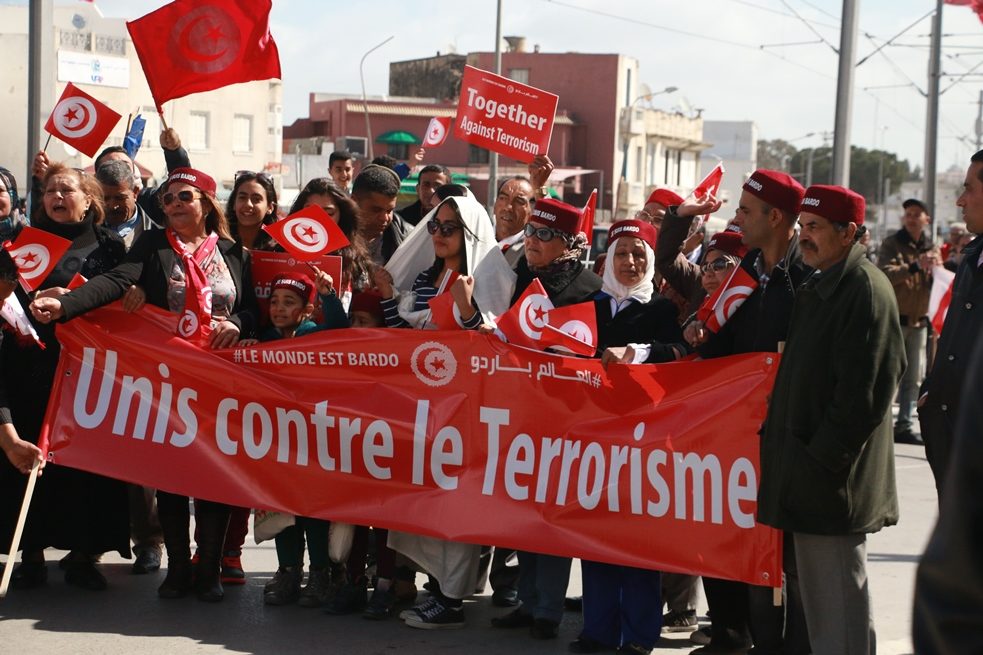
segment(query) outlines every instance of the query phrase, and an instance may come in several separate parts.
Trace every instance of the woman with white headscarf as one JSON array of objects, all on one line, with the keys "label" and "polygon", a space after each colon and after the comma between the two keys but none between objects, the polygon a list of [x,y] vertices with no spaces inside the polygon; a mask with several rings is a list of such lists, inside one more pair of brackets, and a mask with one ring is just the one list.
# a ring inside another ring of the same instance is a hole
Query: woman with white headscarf
[{"label": "woman with white headscarf", "polygon": [[445,292],[452,292],[455,300],[454,314],[460,325],[469,329],[476,328],[483,319],[471,301],[472,275],[480,262],[491,252],[498,250],[493,227],[486,211],[472,195],[447,197],[419,223],[396,251],[384,269],[377,269],[373,279],[383,298],[382,304],[387,327],[436,328],[428,301]]}]

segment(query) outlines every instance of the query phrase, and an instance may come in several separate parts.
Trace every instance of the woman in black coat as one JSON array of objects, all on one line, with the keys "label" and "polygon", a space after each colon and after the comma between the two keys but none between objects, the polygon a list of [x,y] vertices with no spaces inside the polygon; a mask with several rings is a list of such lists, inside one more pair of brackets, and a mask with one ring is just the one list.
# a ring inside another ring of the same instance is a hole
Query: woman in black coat
[{"label": "woman in black coat", "polygon": [[[613,224],[609,231],[608,248],[602,288],[595,299],[599,337],[598,354],[617,348],[618,357],[607,354],[606,361],[627,361],[631,363],[672,362],[686,353],[675,303],[657,294],[654,288],[656,230],[650,223],[636,220],[625,220]],[[584,626],[580,636],[568,648],[573,652],[587,653],[616,648],[619,653],[648,654],[658,641],[662,622],[661,575],[656,571],[582,560]],[[632,348],[629,358],[619,351],[626,347]]]},{"label": "woman in black coat", "polygon": [[[66,561],[66,583],[97,591],[106,587],[106,579],[95,566],[99,555],[113,550],[129,558],[129,517],[127,489],[123,482],[68,468],[47,465],[37,485],[22,540],[22,563],[13,574],[12,584],[18,588],[36,587],[48,579],[43,549],[53,547],[71,551]],[[57,163],[49,167],[40,183],[43,194],[33,216],[32,226],[71,241],[71,245],[38,288],[37,297],[63,293],[76,273],[91,278],[122,262],[126,248],[117,234],[101,225],[104,215],[101,188],[95,178]],[[0,348],[0,422],[7,440],[17,439],[33,443],[38,441],[61,350],[52,325],[34,324],[37,334],[45,346],[44,350],[31,338],[7,327]],[[0,541],[9,545],[25,488],[25,477],[4,459],[0,466]],[[13,292],[23,308],[31,301],[20,286]],[[15,244],[21,231],[18,227],[14,237]]]},{"label": "woman in black coat", "polygon": [[[122,264],[63,297],[37,299],[30,308],[38,320],[69,319],[120,298],[131,285],[138,284],[145,290],[148,303],[183,315],[178,328],[183,336],[205,340],[214,348],[229,347],[253,332],[256,318],[256,299],[250,275],[248,256],[241,245],[231,239],[224,213],[214,198],[215,181],[198,170],[184,168],[173,170],[162,190],[161,199],[167,219],[166,229],[144,232],[134,243]],[[168,558],[168,574],[157,591],[162,598],[181,598],[192,589],[192,573],[190,561],[189,512],[188,498],[158,490],[158,507]],[[225,535],[229,520],[229,506],[200,499],[196,519],[200,535],[194,587],[200,600],[219,601],[225,596],[220,579],[220,563]],[[194,281],[203,275],[211,292],[211,316],[198,318],[188,295],[197,293],[200,307],[207,307],[204,290]]]}]

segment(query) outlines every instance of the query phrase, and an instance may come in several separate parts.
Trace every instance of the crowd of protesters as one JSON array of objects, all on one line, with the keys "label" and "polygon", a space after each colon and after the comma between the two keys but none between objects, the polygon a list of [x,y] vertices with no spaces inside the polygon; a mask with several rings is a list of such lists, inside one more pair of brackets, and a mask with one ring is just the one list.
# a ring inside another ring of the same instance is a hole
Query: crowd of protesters
[{"label": "crowd of protesters", "polygon": [[[981,250],[976,234],[983,232],[983,151],[973,156],[960,202],[966,225],[951,227],[949,242],[937,249],[926,232],[927,207],[915,198],[904,203],[903,228],[882,243],[876,265],[868,259],[864,198],[846,188],[818,184],[806,189],[785,173],[761,169],[748,176],[728,229],[705,237],[699,217],[721,210],[715,197],[685,198],[658,188],[634,217],[612,223],[605,258],[590,270],[580,210],[548,195],[551,160],[542,154],[529,165],[529,174],[502,181],[491,215],[442,165],[420,166],[417,200],[400,214],[394,210],[407,165],[381,159],[355,172],[352,155],[334,153],[327,177],[310,180],[288,212],[279,206],[274,181],[264,173],[239,171],[226,207],[217,202],[214,178],[194,168],[173,129],[161,134],[169,173],[159,188],[142,188],[125,150],[110,147],[97,158],[94,176],[36,156],[29,189],[33,197],[30,225],[71,240],[71,247],[34,295],[24,293],[7,252],[0,250],[0,293],[17,297],[48,349],[10,330],[0,343],[0,443],[7,457],[0,467],[0,543],[9,543],[27,473],[41,454],[36,444],[60,352],[52,325],[118,299],[129,312],[148,304],[178,314],[211,287],[210,347],[227,348],[351,327],[434,329],[428,299],[450,292],[460,327],[494,335],[493,322],[538,279],[555,307],[592,301],[598,318],[598,356],[605,365],[652,363],[760,352],[784,353],[760,437],[759,521],[785,532],[783,604],[775,606],[770,588],[707,578],[702,581],[710,612],[710,630],[694,633],[698,653],[875,653],[875,640],[866,575],[866,535],[898,521],[893,442],[924,442],[944,502],[940,530],[961,531],[966,540],[979,538],[955,513],[978,497],[951,451],[979,452],[959,416],[960,394],[975,358]],[[491,580],[493,604],[511,610],[492,621],[496,629],[526,629],[534,639],[555,639],[564,609],[571,559],[439,539],[296,516],[274,534],[279,568],[263,591],[266,604],[321,607],[329,614],[359,613],[375,621],[397,616],[412,628],[458,629],[467,625],[462,601]],[[37,488],[12,583],[16,589],[36,587],[46,582],[45,548],[64,549],[65,582],[95,591],[107,587],[97,562],[106,551],[135,556],[133,573],[156,572],[166,551],[166,573],[158,596],[220,601],[226,585],[245,582],[241,553],[251,510],[196,498],[193,542],[188,498],[49,464]],[[583,629],[571,652],[649,653],[664,631],[695,631],[698,577],[583,561]],[[342,252],[341,280],[320,271],[282,274],[272,283],[268,316],[260,316],[250,274],[250,251],[280,249],[261,227],[310,204],[322,207],[352,242]],[[945,610],[944,592],[962,573],[945,564],[948,544],[935,541],[937,556],[922,567],[919,610],[925,645],[940,638],[928,617]],[[951,306],[929,376],[921,381],[932,341],[927,299],[934,269],[942,265],[957,270]],[[723,326],[714,330],[696,317],[696,309],[739,271],[757,282],[747,298]],[[21,228],[16,180],[0,168],[0,233],[13,241]],[[416,572],[428,574],[427,596],[414,606]],[[897,392],[900,410],[893,426],[891,407]],[[69,291],[76,272],[89,281]]]}]

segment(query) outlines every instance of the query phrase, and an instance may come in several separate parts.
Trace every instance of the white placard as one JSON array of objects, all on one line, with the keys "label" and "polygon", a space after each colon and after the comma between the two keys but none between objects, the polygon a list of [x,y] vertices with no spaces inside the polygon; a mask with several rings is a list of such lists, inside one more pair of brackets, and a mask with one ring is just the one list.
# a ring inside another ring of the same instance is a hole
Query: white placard
[{"label": "white placard", "polygon": [[85,84],[123,88],[128,88],[130,81],[130,63],[128,58],[65,50],[58,50],[58,81],[63,82],[71,82],[77,84]]}]

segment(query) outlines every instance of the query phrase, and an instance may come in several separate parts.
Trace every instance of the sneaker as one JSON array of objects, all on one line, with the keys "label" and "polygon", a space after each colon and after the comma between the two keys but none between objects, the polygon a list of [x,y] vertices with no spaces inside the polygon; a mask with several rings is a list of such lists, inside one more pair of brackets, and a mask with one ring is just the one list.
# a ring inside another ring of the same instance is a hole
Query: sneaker
[{"label": "sneaker", "polygon": [[420,629],[456,629],[465,627],[463,607],[453,607],[445,606],[441,601],[435,601],[432,605],[422,608],[412,616],[405,619],[405,625]]},{"label": "sneaker", "polygon": [[672,610],[663,615],[663,631],[668,632],[691,632],[697,630],[698,626],[698,622],[695,610],[690,610],[680,611]]},{"label": "sneaker", "polygon": [[221,582],[225,585],[244,585],[246,582],[246,577],[241,562],[241,551],[228,551],[224,553],[221,563]]},{"label": "sneaker", "polygon": [[401,611],[398,616],[400,620],[405,620],[411,617],[418,616],[423,616],[423,612],[438,601],[435,597],[431,596],[426,600],[419,604],[411,608]]},{"label": "sneaker", "polygon": [[298,604],[303,607],[320,607],[326,604],[332,596],[335,590],[331,583],[331,574],[329,568],[319,568],[311,567],[308,576],[307,584],[301,590]]},{"label": "sneaker", "polygon": [[264,586],[264,603],[276,606],[289,604],[297,601],[300,595],[301,583],[303,572],[301,566],[279,567],[271,581]]},{"label": "sneaker", "polygon": [[365,609],[362,614],[363,618],[371,620],[384,620],[392,615],[397,600],[393,587],[383,590],[376,587],[371,596]]}]

